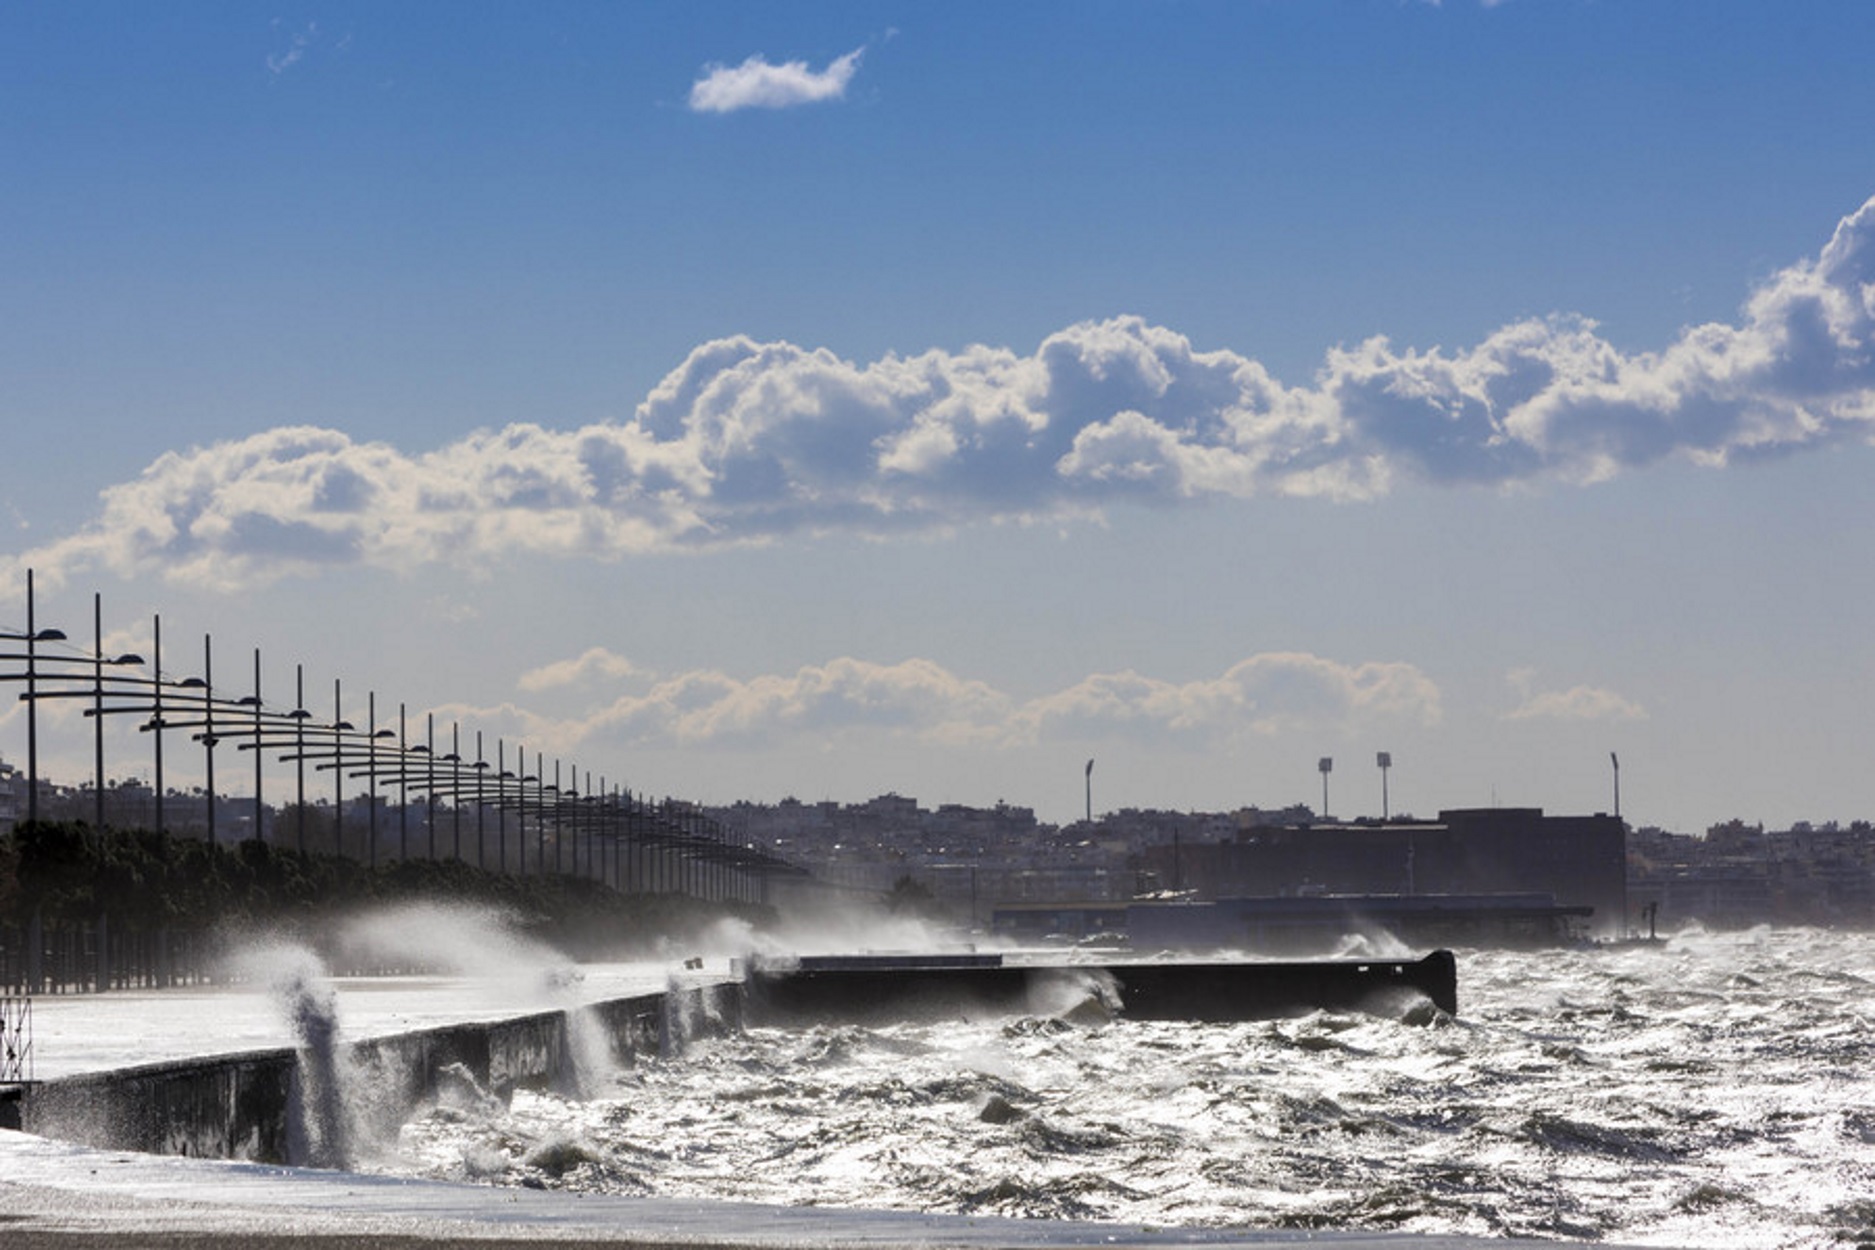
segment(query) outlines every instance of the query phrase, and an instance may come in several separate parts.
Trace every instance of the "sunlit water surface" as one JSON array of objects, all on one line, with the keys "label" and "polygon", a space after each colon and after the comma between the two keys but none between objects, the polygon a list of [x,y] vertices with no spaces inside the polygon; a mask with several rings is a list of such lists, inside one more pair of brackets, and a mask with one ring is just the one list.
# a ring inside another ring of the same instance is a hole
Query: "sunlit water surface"
[{"label": "sunlit water surface", "polygon": [[1460,951],[1460,1017],[1420,1008],[1384,1016],[1332,1013],[1240,1026],[1125,1021],[1087,1028],[1039,1017],[881,1027],[760,1030],[695,1042],[678,1058],[640,1060],[587,1102],[519,1092],[506,1110],[491,1102],[435,1109],[413,1121],[375,1167],[409,1174],[601,1192],[1130,1222],[1574,1238],[1701,1247],[1844,1246],[1875,1243],[1875,939],[1863,934],[1762,929],[1740,934],[1684,933],[1661,947],[1531,953]]}]

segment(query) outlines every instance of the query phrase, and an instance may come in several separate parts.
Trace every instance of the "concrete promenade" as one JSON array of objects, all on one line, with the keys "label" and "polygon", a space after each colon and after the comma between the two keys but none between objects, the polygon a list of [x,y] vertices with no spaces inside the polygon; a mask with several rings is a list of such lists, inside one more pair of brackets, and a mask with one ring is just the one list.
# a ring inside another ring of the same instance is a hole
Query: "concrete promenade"
[{"label": "concrete promenade", "polygon": [[[289,1016],[261,976],[251,982],[213,986],[36,997],[32,1005],[33,1077],[46,1080],[161,1061],[296,1046]],[[361,1040],[452,1024],[502,1019],[537,1011],[658,992],[666,988],[671,971],[662,963],[582,965],[570,976],[537,969],[508,976],[422,976],[331,979],[344,1039]],[[690,980],[722,979],[729,972],[726,960],[681,975]]]}]

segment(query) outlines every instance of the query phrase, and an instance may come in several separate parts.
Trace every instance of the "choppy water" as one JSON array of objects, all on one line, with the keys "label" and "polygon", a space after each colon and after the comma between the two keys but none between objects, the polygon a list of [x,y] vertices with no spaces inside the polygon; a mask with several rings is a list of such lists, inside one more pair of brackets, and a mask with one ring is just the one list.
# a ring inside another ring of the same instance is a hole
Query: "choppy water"
[{"label": "choppy water", "polygon": [[1155,1223],[1558,1237],[1701,1247],[1842,1247],[1875,1242],[1875,936],[1809,930],[1758,930],[1740,934],[1682,934],[1659,948],[1531,953],[1460,951],[1460,1017],[1418,1008],[1387,1018],[1350,1012],[1239,1026],[1126,1022],[1084,1028],[1041,1017],[875,1029],[750,1030],[620,1072],[601,1097],[584,1103],[520,1093],[509,1107],[438,1109],[409,1124],[385,1168],[442,1177],[609,1192]]}]

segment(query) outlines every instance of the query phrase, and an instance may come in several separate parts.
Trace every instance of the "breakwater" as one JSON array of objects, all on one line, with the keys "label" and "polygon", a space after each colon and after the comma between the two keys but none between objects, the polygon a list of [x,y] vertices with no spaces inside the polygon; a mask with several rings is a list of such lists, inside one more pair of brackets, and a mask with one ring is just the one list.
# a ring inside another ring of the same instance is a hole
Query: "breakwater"
[{"label": "breakwater", "polygon": [[598,1094],[609,1075],[640,1057],[676,1054],[691,1036],[754,1025],[798,1026],[836,1020],[1030,1013],[1102,1021],[1114,1011],[1140,1020],[1243,1021],[1413,997],[1456,1012],[1455,963],[1449,951],[1414,960],[1041,966],[1003,963],[1001,956],[890,956],[791,961],[786,967],[755,967],[739,979],[673,980],[664,992],[638,994],[492,1021],[455,1023],[340,1045],[334,1003],[312,968],[275,955],[273,992],[294,1023],[299,1045],[130,1066],[0,1090],[0,1125],[79,1144],[140,1152],[329,1167],[349,1167],[369,1144],[389,1139],[421,1107],[445,1103],[479,1111],[506,1104],[516,1090],[546,1090],[578,1098]]},{"label": "breakwater", "polygon": [[110,1149],[315,1166],[344,1165],[352,1142],[390,1134],[415,1108],[448,1097],[506,1100],[517,1088],[584,1093],[609,1066],[668,1052],[686,1036],[704,1029],[740,1026],[741,998],[736,984],[717,981],[493,1021],[461,1023],[363,1040],[340,1047],[331,1064],[321,1065],[316,1047],[285,1047],[141,1065],[12,1087],[0,1105],[0,1125],[40,1136]]},{"label": "breakwater", "polygon": [[1441,949],[1418,959],[1317,960],[1309,961],[1116,962],[1092,964],[1038,964],[1006,961],[1001,955],[812,957],[770,965],[757,962],[746,979],[749,1015],[758,1022],[795,1026],[836,1021],[875,1024],[893,1020],[954,1019],[981,1013],[1059,1015],[1087,1007],[1124,1014],[1128,1019],[1219,1023],[1260,1020],[1319,1009],[1359,1009],[1397,998],[1425,998],[1450,1015],[1458,1012],[1455,956]]}]

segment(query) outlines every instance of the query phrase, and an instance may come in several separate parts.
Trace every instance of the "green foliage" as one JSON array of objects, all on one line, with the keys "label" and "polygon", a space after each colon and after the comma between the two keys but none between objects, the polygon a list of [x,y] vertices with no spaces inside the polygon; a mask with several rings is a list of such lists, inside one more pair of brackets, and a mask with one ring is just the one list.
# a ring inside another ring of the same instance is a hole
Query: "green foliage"
[{"label": "green foliage", "polygon": [[18,902],[30,911],[36,906],[47,920],[81,918],[90,907],[100,866],[83,825],[38,822],[21,825],[12,836],[17,855],[16,865]]},{"label": "green foliage", "polygon": [[708,903],[682,895],[624,895],[598,882],[571,876],[517,876],[488,872],[457,860],[393,860],[375,868],[335,855],[296,852],[254,839],[232,847],[142,830],[110,830],[98,841],[86,823],[23,823],[0,843],[0,923],[22,924],[36,906],[48,923],[84,923],[108,916],[113,924],[135,932],[255,924],[312,930],[324,919],[376,904],[432,901],[484,906],[515,918],[525,931],[575,957],[597,958],[662,940],[684,940],[729,914],[758,922],[768,917],[767,909],[731,903]]}]

